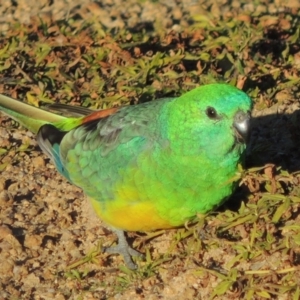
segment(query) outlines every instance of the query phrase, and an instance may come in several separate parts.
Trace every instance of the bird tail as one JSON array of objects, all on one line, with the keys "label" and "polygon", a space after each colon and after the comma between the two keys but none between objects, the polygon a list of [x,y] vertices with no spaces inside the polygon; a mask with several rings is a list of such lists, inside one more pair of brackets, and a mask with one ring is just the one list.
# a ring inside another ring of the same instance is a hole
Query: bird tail
[{"label": "bird tail", "polygon": [[0,110],[5,114],[15,120],[28,129],[35,133],[37,133],[41,126],[45,124],[58,122],[59,123],[64,122],[67,118],[29,105],[22,102],[6,96],[0,94]]}]

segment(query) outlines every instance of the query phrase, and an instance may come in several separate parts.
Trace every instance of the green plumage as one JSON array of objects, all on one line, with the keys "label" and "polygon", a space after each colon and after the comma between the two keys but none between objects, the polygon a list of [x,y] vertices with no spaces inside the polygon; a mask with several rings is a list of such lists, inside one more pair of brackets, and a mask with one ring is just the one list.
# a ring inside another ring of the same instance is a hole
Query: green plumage
[{"label": "green plumage", "polygon": [[[252,104],[250,98],[243,92],[229,85],[223,84],[212,84],[197,88],[177,98],[167,98],[138,105],[118,108],[98,118],[95,114],[71,119],[60,117],[52,122],[48,120],[42,122],[38,135],[38,141],[42,148],[52,159],[60,172],[76,185],[82,188],[90,198],[98,215],[113,227],[123,230],[152,230],[182,225],[198,213],[206,213],[219,205],[231,195],[236,185],[231,179],[236,175],[238,164],[241,163],[245,147],[244,139],[249,129],[249,113]],[[4,112],[18,119],[17,115],[4,105],[0,96],[0,106],[5,106]],[[22,124],[30,128],[30,118],[27,125],[23,117]],[[53,125],[42,125],[46,123]]]},{"label": "green plumage", "polygon": [[[236,175],[237,167],[245,148],[244,144],[236,143],[234,120],[236,113],[240,111],[246,114],[251,108],[251,101],[247,95],[233,87],[226,85],[207,85],[194,90],[176,99],[164,99],[140,105],[121,108],[115,114],[104,119],[94,121],[78,128],[67,134],[61,142],[61,158],[63,164],[69,172],[71,181],[84,189],[87,195],[94,199],[94,206],[103,219],[117,227],[126,230],[148,230],[181,225],[198,213],[205,213],[219,205],[233,192],[236,184],[228,181]],[[206,111],[209,107],[214,108],[217,114],[215,118],[209,118]],[[157,213],[157,218],[146,219],[146,215]],[[121,209],[126,217],[129,221],[123,220]]]}]

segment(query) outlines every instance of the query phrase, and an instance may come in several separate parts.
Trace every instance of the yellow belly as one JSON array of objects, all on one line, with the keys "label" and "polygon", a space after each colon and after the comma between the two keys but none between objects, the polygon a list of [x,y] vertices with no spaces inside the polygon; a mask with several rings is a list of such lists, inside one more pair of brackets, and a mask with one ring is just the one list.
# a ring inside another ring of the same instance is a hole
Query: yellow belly
[{"label": "yellow belly", "polygon": [[105,222],[109,225],[114,227],[120,229],[127,231],[150,231],[158,229],[165,229],[174,227],[170,222],[160,217],[157,212],[155,208],[151,201],[144,202],[140,202],[132,204],[128,204],[128,202],[124,202],[116,200],[105,203],[104,206],[98,201],[93,200],[95,199],[90,199],[91,202],[98,216]]}]

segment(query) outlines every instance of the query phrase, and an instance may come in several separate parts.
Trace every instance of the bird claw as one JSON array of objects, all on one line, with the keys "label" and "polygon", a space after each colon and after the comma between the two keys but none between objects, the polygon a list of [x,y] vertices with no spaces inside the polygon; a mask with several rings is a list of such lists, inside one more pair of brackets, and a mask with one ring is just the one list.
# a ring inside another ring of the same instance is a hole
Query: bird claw
[{"label": "bird claw", "polygon": [[137,269],[137,265],[132,261],[132,256],[144,257],[142,256],[145,256],[141,253],[130,247],[127,242],[123,231],[119,230],[114,230],[114,231],[118,237],[118,243],[116,246],[112,246],[107,248],[103,248],[105,253],[115,254],[119,254],[123,256],[124,260],[125,263],[128,268],[133,270]]}]

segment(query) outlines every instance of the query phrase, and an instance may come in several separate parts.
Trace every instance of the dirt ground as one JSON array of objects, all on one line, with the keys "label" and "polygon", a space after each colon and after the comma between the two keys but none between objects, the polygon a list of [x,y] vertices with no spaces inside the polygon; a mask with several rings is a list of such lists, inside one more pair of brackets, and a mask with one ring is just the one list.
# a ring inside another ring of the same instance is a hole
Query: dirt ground
[{"label": "dirt ground", "polygon": [[[139,271],[131,271],[124,267],[122,257],[101,253],[101,246],[111,245],[116,238],[95,215],[88,201],[79,188],[73,186],[57,173],[51,162],[41,152],[33,135],[4,116],[0,115],[0,285],[0,299],[154,299],[300,299],[299,265],[300,257],[299,205],[296,201],[283,211],[285,221],[278,226],[268,222],[269,214],[274,222],[274,213],[266,211],[259,221],[252,223],[246,217],[255,215],[254,208],[250,214],[252,200],[263,199],[263,195],[252,186],[253,196],[248,207],[232,211],[226,207],[220,210],[220,216],[213,215],[208,218],[204,232],[200,229],[193,229],[194,236],[184,229],[165,231],[152,238],[138,233],[128,233],[129,239],[137,249],[146,254],[146,260],[138,260]],[[76,20],[97,19],[106,30],[145,29],[140,23],[161,25],[161,30],[179,32],[190,25],[189,16],[196,13],[206,15],[208,11],[216,18],[233,10],[248,12],[254,16],[267,14],[270,18],[295,9],[299,21],[300,1],[262,1],[258,6],[246,1],[198,1],[194,0],[178,1],[107,0],[101,1],[74,0],[70,1],[36,1],[34,5],[25,1],[1,0],[0,5],[0,27],[5,45],[5,34],[17,22],[29,25],[37,20],[63,20],[72,17]],[[289,94],[289,101],[278,101],[261,109],[257,98],[253,115],[255,119],[249,149],[249,167],[262,166],[267,163],[273,163],[277,166],[270,169],[277,174],[267,178],[269,169],[260,173],[258,182],[277,180],[286,183],[286,191],[281,195],[297,195],[298,176],[296,172],[300,170],[299,127],[295,122],[299,120],[299,100]],[[229,238],[219,239],[215,228],[232,220],[234,228]],[[255,245],[255,255],[251,256],[252,242],[258,235],[261,222],[267,227],[260,245]],[[268,249],[261,246],[264,240],[279,238],[279,227],[281,241]],[[255,155],[258,145],[262,145],[264,140],[268,141],[258,159]],[[250,222],[245,225],[237,220],[236,214],[242,214],[244,219]],[[5,86],[1,81],[0,93],[8,93]],[[274,171],[279,165],[289,174]],[[238,198],[243,192],[242,188],[233,198]],[[278,98],[287,97],[283,92]],[[257,236],[252,235],[255,226]],[[293,234],[294,240],[287,246]],[[239,236],[238,243],[234,235]]]}]

